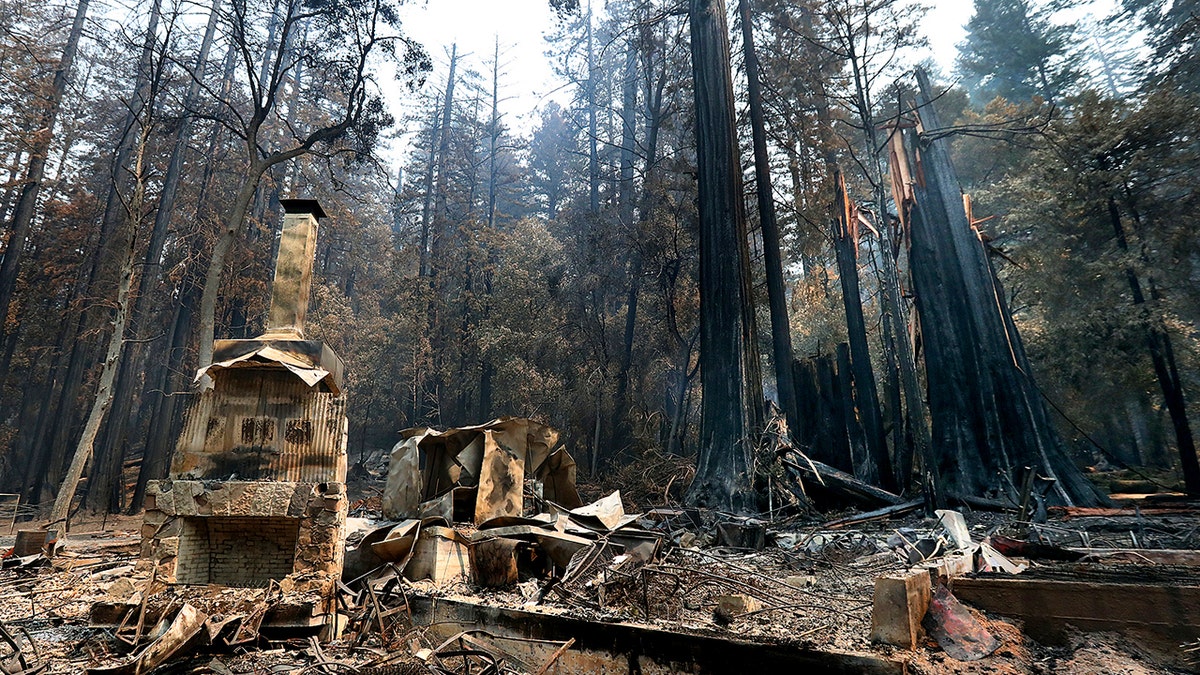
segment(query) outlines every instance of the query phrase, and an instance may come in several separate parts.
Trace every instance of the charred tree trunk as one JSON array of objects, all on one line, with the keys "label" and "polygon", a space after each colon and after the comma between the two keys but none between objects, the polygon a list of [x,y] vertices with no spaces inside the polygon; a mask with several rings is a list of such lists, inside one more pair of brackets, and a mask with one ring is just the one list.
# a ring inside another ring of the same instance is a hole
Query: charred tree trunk
[{"label": "charred tree trunk", "polygon": [[[499,63],[499,42],[497,36],[495,41],[493,63],[491,122],[489,132],[489,150],[488,161],[489,167],[487,221],[487,232],[489,237],[496,236],[498,189],[497,191],[498,168],[497,159],[500,145],[501,129],[498,105]],[[474,414],[474,419],[491,419],[493,388],[492,381],[495,371],[490,355],[485,352],[480,354],[479,365],[479,382],[477,404]],[[498,263],[496,246],[488,246],[488,262],[482,276],[485,298],[481,321],[488,321],[491,316],[494,287],[494,271]]]},{"label": "charred tree trunk", "polygon": [[[450,345],[452,341],[449,315],[439,298],[451,280],[441,272],[446,264],[446,252],[450,243],[451,220],[449,210],[449,169],[456,74],[459,59],[456,42],[452,46],[447,84],[442,106],[434,189],[432,222],[429,247],[426,321],[433,345]],[[419,417],[441,423],[444,407],[440,394],[446,387],[441,374],[445,349],[433,347],[430,354],[433,364],[421,378]]]},{"label": "charred tree trunk", "polygon": [[793,353],[782,262],[780,229],[776,217],[767,145],[759,67],[753,36],[753,20],[748,0],[738,0],[748,87],[747,91],[753,139],[757,203],[763,240],[764,260],[770,313],[773,356],[779,400],[790,429],[796,429],[800,423],[792,370]]},{"label": "charred tree trunk", "polygon": [[432,206],[436,159],[440,125],[441,106],[434,106],[433,119],[430,128],[430,137],[425,176],[423,180],[422,212],[419,248],[419,263],[418,272],[420,277],[426,277],[430,275],[429,260],[429,249],[432,236]]},{"label": "charred tree trunk", "polygon": [[[797,411],[799,422],[796,426],[791,428],[792,443],[809,457],[816,458],[817,453],[821,452],[819,391],[815,363],[812,359],[794,359],[792,369],[798,407]],[[826,455],[819,460],[829,464]]]},{"label": "charred tree trunk", "polygon": [[841,423],[836,432],[847,439],[849,464],[855,477],[868,484],[876,484],[880,475],[872,455],[870,438],[859,407],[859,397],[861,393],[855,382],[856,369],[853,362],[851,346],[847,343],[839,343],[836,349],[836,376],[833,401],[838,411],[836,417]]},{"label": "charred tree trunk", "polygon": [[443,254],[449,227],[448,198],[448,167],[451,139],[451,130],[456,72],[458,60],[456,44],[453,44],[451,53],[449,74],[441,114],[441,127],[438,144],[437,171],[434,196],[433,226],[431,230],[429,272],[430,276],[436,276],[440,259]]},{"label": "charred tree trunk", "polygon": [[753,451],[762,418],[761,383],[757,361],[746,224],[735,125],[734,104],[724,0],[690,0],[690,25],[696,118],[699,206],[701,365],[703,390],[700,443],[696,476],[688,494],[690,503],[733,512],[756,511],[756,501],[752,491]]},{"label": "charred tree trunk", "polygon": [[[1186,401],[1176,365],[1170,336],[1161,324],[1144,311],[1142,318],[1147,336],[1147,345],[1156,377],[1165,401],[1175,434],[1186,491],[1193,495],[1200,495],[1200,463],[1186,411]],[[1129,243],[1116,201],[1110,197],[1108,204],[1108,211],[1118,247],[1123,252],[1129,252]],[[1125,273],[1134,304],[1145,308],[1146,298],[1136,271],[1131,267],[1126,267]]]},{"label": "charred tree trunk", "polygon": [[[898,175],[900,160],[889,156],[893,197],[899,216],[899,222],[892,218],[883,206],[887,199],[882,176],[875,197],[879,203],[882,271],[881,292],[885,327],[885,341],[888,347],[889,366],[898,377],[897,385],[903,394],[903,416],[898,409],[893,412],[895,425],[903,424],[903,442],[893,444],[895,480],[898,492],[904,494],[913,479],[914,459],[920,460],[923,483],[938,491],[935,477],[929,470],[930,433],[926,401],[920,385],[916,353],[909,331],[910,311],[904,299],[898,260],[901,244],[901,235],[908,221],[909,189],[905,176]],[[897,134],[899,129],[890,129],[890,133]],[[889,137],[888,147],[893,146]]]},{"label": "charred tree trunk", "polygon": [[198,299],[198,287],[187,281],[185,290],[181,291],[171,327],[171,341],[167,356],[167,367],[161,371],[162,379],[154,383],[156,389],[150,393],[149,402],[151,408],[147,436],[143,452],[143,458],[129,509],[131,514],[140,511],[144,503],[148,481],[166,478],[171,455],[173,451],[184,408],[179,402],[185,398],[190,380],[181,374],[185,372],[184,363],[191,334],[193,316]]},{"label": "charred tree trunk", "polygon": [[637,60],[636,43],[630,39],[625,60],[622,87],[622,108],[621,112],[622,138],[618,192],[621,225],[627,231],[629,282],[626,298],[626,312],[621,354],[617,376],[612,423],[613,437],[611,449],[619,454],[624,452],[633,440],[627,412],[629,388],[642,268],[641,256],[636,248],[637,238],[635,215],[634,155],[637,94],[636,64]]},{"label": "charred tree trunk", "polygon": [[[1104,500],[1067,456],[1056,432],[1049,423],[1045,407],[1024,359],[1019,336],[1000,299],[999,287],[980,242],[967,219],[956,178],[942,139],[923,137],[919,139],[923,173],[914,183],[914,204],[912,212],[912,269],[926,355],[930,406],[933,422],[933,464],[947,495],[1017,497],[1017,472],[1023,466],[1035,466],[1042,474],[1056,479],[1054,486],[1055,499],[1065,504],[1094,505]],[[918,102],[924,130],[940,129],[927,78],[919,69],[920,93]]]},{"label": "charred tree trunk", "polygon": [[860,293],[857,260],[856,214],[852,212],[840,173],[835,173],[835,200],[833,212],[833,240],[846,314],[849,345],[849,365],[852,388],[852,398],[864,433],[865,453],[854,461],[854,473],[860,480],[887,488],[892,486],[892,473],[881,416],[876,382],[871,362]]}]

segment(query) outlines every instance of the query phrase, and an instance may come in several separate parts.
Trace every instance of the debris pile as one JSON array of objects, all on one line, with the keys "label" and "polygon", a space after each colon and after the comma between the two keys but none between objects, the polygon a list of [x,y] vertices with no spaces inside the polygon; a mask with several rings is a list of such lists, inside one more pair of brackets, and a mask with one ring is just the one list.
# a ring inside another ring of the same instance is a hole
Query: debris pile
[{"label": "debris pile", "polygon": [[[669,504],[630,513],[619,489],[584,504],[575,488],[574,464],[552,428],[529,420],[508,418],[450,431],[411,430],[393,450],[377,513],[355,498],[365,516],[347,519],[341,576],[330,583],[327,572],[282,574],[262,585],[243,587],[182,582],[166,575],[169,559],[133,557],[145,542],[133,535],[59,536],[45,531],[21,536],[22,546],[40,545],[25,557],[9,553],[0,577],[0,673],[332,673],[509,674],[597,672],[743,672],[746,662],[772,669],[894,673],[997,672],[1162,672],[1193,668],[1200,633],[1196,505],[1175,500],[1097,511],[1001,512],[942,510],[927,514],[918,500],[820,519],[811,512],[745,518]],[[187,504],[188,480],[172,485],[171,504]],[[204,494],[240,489],[228,482],[216,482]],[[288,498],[318,514],[321,503]],[[267,503],[243,491],[241,503]]]}]

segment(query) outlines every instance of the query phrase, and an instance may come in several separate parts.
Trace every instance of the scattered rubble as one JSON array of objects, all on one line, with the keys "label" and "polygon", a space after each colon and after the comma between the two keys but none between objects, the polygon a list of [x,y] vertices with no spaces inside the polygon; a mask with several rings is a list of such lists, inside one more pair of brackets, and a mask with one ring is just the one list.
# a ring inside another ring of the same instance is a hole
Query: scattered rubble
[{"label": "scattered rubble", "polygon": [[[337,499],[358,506],[345,525],[340,578],[321,570],[288,572],[257,586],[180,583],[154,532],[32,537],[44,545],[30,557],[7,556],[0,578],[0,673],[413,673],[740,672],[751,662],[762,668],[879,673],[1196,672],[1200,635],[1200,586],[1193,571],[1200,561],[1193,503],[1092,513],[1052,513],[1046,522],[1021,521],[1011,513],[944,509],[926,516],[919,500],[825,518],[801,511],[757,519],[668,505],[628,512],[620,490],[584,504],[574,486],[573,465],[552,428],[528,420],[504,419],[448,432],[413,430],[393,451],[387,482],[372,511],[359,483]],[[238,503],[269,503],[229,481],[190,486],[177,479],[170,489],[192,495],[251,494]],[[318,514],[324,502],[307,494],[285,500]],[[269,489],[295,494],[286,480]],[[0,541],[14,551],[15,535]]]},{"label": "scattered rubble", "polygon": [[[1081,552],[1046,544],[1023,551],[1029,557],[1016,562],[1018,548],[998,534],[1014,524],[1001,514],[962,513],[970,542],[953,538],[962,528],[916,514],[828,529],[825,522],[796,521],[780,530],[767,521],[764,548],[730,547],[719,536],[720,515],[668,507],[620,517],[611,531],[585,513],[532,514],[519,523],[480,528],[472,523],[414,520],[376,524],[348,552],[372,550],[380,562],[352,578],[350,565],[334,596],[337,618],[332,629],[316,636],[295,628],[268,630],[261,618],[287,604],[295,588],[232,588],[168,585],[154,578],[155,568],[134,557],[139,538],[116,533],[104,538],[68,536],[65,550],[39,567],[14,567],[0,573],[0,613],[32,672],[134,672],[128,668],[169,657],[174,672],[409,672],[413,673],[504,672],[586,672],[586,662],[599,673],[619,660],[586,637],[598,631],[611,641],[634,633],[668,654],[667,634],[701,654],[754,648],[774,659],[795,658],[860,672],[1009,672],[1095,672],[1096,663],[1123,663],[1130,659],[1109,633],[1092,633],[1084,640],[1068,629],[1065,646],[1037,644],[1012,624],[966,610],[996,642],[989,656],[968,663],[921,628],[925,613],[920,612],[908,647],[882,645],[872,625],[878,617],[878,578],[907,575],[918,594],[923,586],[933,599],[934,577],[947,577],[944,593],[959,595],[964,582],[983,583],[998,573],[1015,580],[1068,565],[1120,566],[1138,575],[1148,563],[1114,551]],[[1135,669],[1111,672],[1174,672],[1192,667],[1184,657],[1174,663],[1140,647]],[[105,606],[138,607],[115,624],[90,620]],[[954,569],[958,543],[966,543],[974,568],[969,574]],[[1018,573],[974,571],[995,566],[996,554],[1027,568]],[[946,551],[913,565],[911,556],[934,540]],[[1177,549],[1142,554],[1180,563],[1195,552]],[[1060,560],[1065,551],[1105,563]],[[687,656],[661,657],[681,669]],[[708,672],[733,672],[711,659]],[[13,646],[0,656],[12,660]]]}]

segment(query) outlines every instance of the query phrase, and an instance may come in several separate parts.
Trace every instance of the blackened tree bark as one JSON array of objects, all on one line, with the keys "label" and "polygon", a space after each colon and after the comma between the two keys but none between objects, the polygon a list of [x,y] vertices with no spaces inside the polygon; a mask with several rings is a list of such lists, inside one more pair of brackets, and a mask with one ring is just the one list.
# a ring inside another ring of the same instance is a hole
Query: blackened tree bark
[{"label": "blackened tree bark", "polygon": [[913,177],[909,171],[904,149],[903,136],[897,124],[889,130],[888,145],[888,163],[893,200],[898,214],[897,223],[888,217],[883,230],[887,241],[883,269],[884,277],[883,294],[894,331],[894,344],[904,398],[906,430],[906,444],[895,448],[895,465],[898,487],[902,494],[911,483],[915,458],[920,461],[922,482],[932,493],[933,501],[941,503],[943,499],[930,453],[931,437],[926,401],[920,385],[915,347],[908,331],[910,316],[915,320],[901,296],[900,275],[896,261],[899,251],[895,248],[900,240],[899,233],[911,233],[910,218],[913,202]]},{"label": "blackened tree bark", "polygon": [[724,0],[690,0],[690,26],[696,120],[700,269],[699,273],[701,362],[703,392],[697,473],[687,496],[691,503],[733,512],[753,512],[757,504],[752,489],[753,449],[761,421],[762,403],[749,272],[747,232],[737,140],[726,16]]},{"label": "blackened tree bark", "polygon": [[[1147,345],[1153,367],[1171,419],[1181,460],[1181,466],[1187,493],[1200,496],[1200,463],[1186,411],[1186,401],[1176,365],[1170,336],[1160,322],[1153,319],[1147,311],[1140,316],[1147,334]],[[1125,253],[1129,251],[1129,242],[1116,200],[1111,197],[1108,201],[1108,210],[1118,248]],[[1137,272],[1131,267],[1126,267],[1125,273],[1134,304],[1144,308],[1146,304],[1146,296]],[[1151,294],[1155,296],[1155,289],[1151,278]]]},{"label": "blackened tree bark", "polygon": [[637,42],[630,40],[626,51],[622,85],[622,103],[621,116],[622,132],[618,192],[620,223],[628,234],[627,240],[631,245],[628,255],[629,285],[626,295],[626,313],[622,348],[617,376],[612,425],[613,442],[610,449],[620,454],[631,444],[632,437],[628,414],[628,397],[642,270],[641,256],[636,249],[634,163],[636,136],[637,74]]},{"label": "blackened tree bark", "polygon": [[753,35],[753,20],[749,0],[739,0],[739,6],[753,143],[757,203],[762,234],[771,328],[774,367],[779,400],[790,429],[797,429],[801,424],[792,370],[793,352],[784,281],[780,231],[776,215],[767,145],[760,70]]},{"label": "blackened tree bark", "polygon": [[857,238],[854,234],[856,214],[851,212],[843,178],[839,172],[834,174],[835,200],[832,213],[833,239],[846,316],[849,345],[850,372],[853,394],[847,399],[853,401],[865,435],[866,453],[854,460],[854,475],[862,481],[890,489],[893,478],[879,404],[876,382],[871,362],[860,293],[857,260]]},{"label": "blackened tree bark", "polygon": [[423,182],[422,211],[419,250],[419,265],[418,270],[419,276],[424,277],[429,275],[429,246],[432,235],[432,210],[435,169],[439,134],[440,130],[441,106],[434,104],[433,109],[433,117],[430,127],[430,138]]},{"label": "blackened tree bark", "polygon": [[[1017,472],[1024,466],[1035,466],[1041,474],[1056,479],[1053,488],[1056,500],[1065,504],[1093,505],[1103,502],[1102,497],[1067,456],[1032,377],[1021,340],[1002,301],[1003,296],[981,243],[969,224],[944,140],[927,134],[918,139],[924,175],[914,182],[915,203],[912,212],[912,269],[926,355],[930,408],[933,424],[932,462],[947,495],[1017,497]],[[918,103],[924,130],[940,129],[927,76],[918,69],[920,88]]]},{"label": "blackened tree bark", "polygon": [[148,431],[143,450],[142,461],[129,506],[129,512],[134,515],[142,509],[148,481],[166,478],[168,465],[182,419],[182,411],[186,408],[178,403],[186,396],[190,381],[185,375],[184,360],[191,335],[192,319],[198,299],[198,288],[188,280],[179,293],[180,300],[176,305],[171,324],[171,339],[167,352],[166,367],[160,371],[160,379],[153,382],[155,388],[147,393],[147,405],[150,409]]},{"label": "blackened tree bark", "polygon": [[[493,60],[491,114],[489,128],[487,233],[493,237],[496,231],[498,166],[497,161],[502,130],[498,102],[500,64],[498,35],[495,39]],[[481,354],[479,365],[479,381],[477,403],[473,417],[477,419],[491,419],[493,379],[496,370],[490,357],[486,352]],[[494,271],[498,263],[496,247],[488,246],[488,261],[482,276],[484,291],[484,304],[481,321],[486,321],[491,317],[494,288]]]},{"label": "blackened tree bark", "polygon": [[839,427],[835,429],[835,433],[846,436],[849,465],[854,476],[865,483],[874,484],[879,476],[878,468],[874,461],[868,431],[858,403],[858,398],[861,392],[855,381],[856,370],[852,355],[853,349],[849,343],[839,343],[836,348],[836,378],[831,399],[836,411],[835,418],[839,420]]}]

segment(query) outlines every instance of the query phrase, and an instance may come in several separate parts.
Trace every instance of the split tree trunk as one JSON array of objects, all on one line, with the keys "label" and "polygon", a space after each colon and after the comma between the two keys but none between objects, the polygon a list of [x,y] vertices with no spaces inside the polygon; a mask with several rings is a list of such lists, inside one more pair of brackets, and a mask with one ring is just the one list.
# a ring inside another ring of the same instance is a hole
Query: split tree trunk
[{"label": "split tree trunk", "polygon": [[892,486],[892,473],[879,404],[878,393],[867,340],[858,275],[857,258],[856,214],[852,213],[840,172],[834,172],[835,198],[832,215],[833,241],[845,308],[849,349],[849,361],[853,400],[864,433],[865,453],[854,460],[854,473],[860,480],[887,488]]},{"label": "split tree trunk", "polygon": [[[1067,505],[1096,505],[1104,500],[1066,454],[1030,373],[1020,338],[1002,301],[1003,296],[981,243],[969,224],[944,140],[919,138],[923,176],[915,181],[912,217],[912,270],[926,353],[930,407],[933,423],[932,462],[948,497],[961,496],[1018,498],[1018,473],[1023,466],[1035,466],[1042,475],[1054,478],[1054,499]],[[917,101],[924,129],[940,129],[927,76],[918,69],[921,90]]]},{"label": "split tree trunk", "polygon": [[[899,223],[889,216],[885,207],[887,196],[884,181],[888,176],[882,167],[883,150],[873,127],[869,135],[871,146],[875,151],[872,159],[880,174],[877,180],[876,196],[882,245],[882,279],[880,284],[886,343],[890,349],[889,360],[894,362],[894,372],[899,374],[899,387],[903,394],[903,417],[898,410],[893,411],[894,424],[904,423],[903,442],[893,445],[895,480],[898,492],[904,494],[911,483],[915,458],[921,462],[922,481],[936,493],[939,489],[934,475],[929,469],[930,430],[926,402],[920,384],[915,348],[909,332],[910,313],[904,299],[898,262],[901,233],[908,220],[908,210],[912,203],[908,197],[910,188],[899,171],[900,159],[888,155],[893,198],[899,218]],[[888,133],[899,134],[899,128],[890,128]],[[893,145],[889,136],[887,146],[889,154]]]}]

